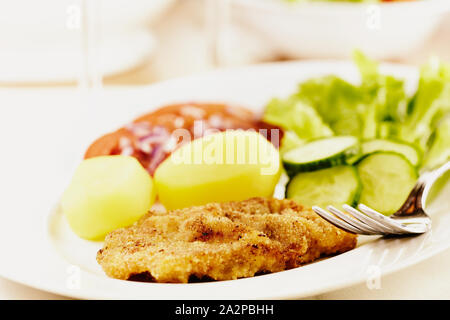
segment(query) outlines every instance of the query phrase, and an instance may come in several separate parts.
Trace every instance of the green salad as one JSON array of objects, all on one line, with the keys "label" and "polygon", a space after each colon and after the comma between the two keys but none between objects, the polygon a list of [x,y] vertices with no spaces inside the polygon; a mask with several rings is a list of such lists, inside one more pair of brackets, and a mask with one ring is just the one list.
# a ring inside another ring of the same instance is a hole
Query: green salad
[{"label": "green salad", "polygon": [[311,79],[299,84],[297,92],[286,98],[276,98],[269,102],[264,113],[264,121],[280,126],[285,130],[281,150],[285,170],[290,178],[286,192],[287,197],[296,199],[306,205],[335,205],[363,203],[385,214],[392,214],[401,206],[416,181],[419,172],[432,169],[450,159],[450,64],[433,59],[421,67],[417,89],[411,96],[406,93],[404,80],[380,73],[378,63],[356,50],[354,58],[362,79],[359,84],[353,84],[333,74]]}]

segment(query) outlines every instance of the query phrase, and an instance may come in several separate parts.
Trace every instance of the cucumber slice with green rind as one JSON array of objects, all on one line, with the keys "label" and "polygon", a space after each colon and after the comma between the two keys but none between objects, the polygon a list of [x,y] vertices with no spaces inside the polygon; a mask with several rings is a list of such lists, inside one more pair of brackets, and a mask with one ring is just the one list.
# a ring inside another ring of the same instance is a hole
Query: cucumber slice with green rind
[{"label": "cucumber slice with green rind", "polygon": [[314,171],[335,166],[346,164],[348,159],[358,154],[359,150],[359,143],[358,139],[352,136],[338,136],[334,137],[326,138],[315,140],[288,151],[283,156],[283,163],[287,173],[291,177],[300,172]]},{"label": "cucumber slice with green rind", "polygon": [[337,208],[341,208],[343,204],[356,205],[358,201],[362,186],[356,168],[352,166],[344,165],[318,170],[311,172],[305,172],[297,174],[288,184],[286,190],[286,197],[290,198],[303,205],[309,207],[316,205],[325,208],[329,205],[333,205]]},{"label": "cucumber slice with green rind", "polygon": [[384,139],[373,139],[373,140],[362,141],[361,147],[362,157],[367,155],[378,151],[395,152],[399,153],[403,155],[410,161],[413,166],[417,167],[420,165],[422,156],[421,155],[421,151],[415,146],[411,144],[405,143],[401,141]]},{"label": "cucumber slice with green rind", "polygon": [[392,214],[398,210],[407,198],[417,180],[417,172],[415,167],[410,163],[406,157],[401,154],[393,152],[375,152],[362,159],[357,165],[358,173],[362,183],[362,188],[359,203],[366,205],[377,211],[386,215]]}]

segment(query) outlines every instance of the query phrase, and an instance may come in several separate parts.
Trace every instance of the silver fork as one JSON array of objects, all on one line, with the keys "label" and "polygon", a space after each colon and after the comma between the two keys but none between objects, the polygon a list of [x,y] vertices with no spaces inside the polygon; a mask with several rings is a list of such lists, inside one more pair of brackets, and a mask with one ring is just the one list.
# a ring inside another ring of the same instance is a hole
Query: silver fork
[{"label": "silver fork", "polygon": [[407,199],[398,211],[388,217],[363,204],[358,205],[358,210],[346,204],[342,206],[346,213],[345,213],[332,206],[327,206],[329,212],[317,206],[313,206],[313,210],[320,216],[337,227],[354,234],[371,235],[398,235],[417,234],[424,233],[431,228],[431,220],[424,210],[425,201],[432,186],[437,179],[450,169],[450,160],[440,167],[432,171],[426,172],[421,175]]}]

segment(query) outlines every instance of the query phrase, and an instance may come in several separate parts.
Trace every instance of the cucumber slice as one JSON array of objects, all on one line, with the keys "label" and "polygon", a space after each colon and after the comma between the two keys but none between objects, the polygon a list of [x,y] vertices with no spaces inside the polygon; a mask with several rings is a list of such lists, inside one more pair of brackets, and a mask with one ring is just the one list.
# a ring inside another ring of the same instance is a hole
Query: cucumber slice
[{"label": "cucumber slice", "polygon": [[327,138],[315,140],[286,152],[283,156],[283,162],[287,173],[291,177],[297,173],[301,172],[312,171],[331,167],[346,164],[347,159],[348,159],[359,153],[359,146],[358,139],[352,136],[337,136],[335,137]]},{"label": "cucumber slice", "polygon": [[358,171],[362,184],[362,190],[359,202],[368,206],[386,215],[390,215],[398,210],[404,202],[412,189],[417,179],[417,172],[415,167],[408,161],[406,157],[398,153],[390,152],[375,152],[362,159],[357,166]]},{"label": "cucumber slice", "polygon": [[358,201],[361,189],[361,183],[355,167],[345,165],[309,172],[299,173],[288,183],[286,191],[286,197],[294,200],[303,205],[310,207],[316,205],[325,208],[329,205],[333,205],[337,208],[341,208],[343,204],[355,205]]},{"label": "cucumber slice", "polygon": [[364,156],[379,151],[391,151],[399,153],[405,156],[408,160],[413,166],[418,167],[421,161],[421,152],[415,146],[398,141],[393,140],[381,139],[370,140],[364,141],[361,145],[362,156]]}]

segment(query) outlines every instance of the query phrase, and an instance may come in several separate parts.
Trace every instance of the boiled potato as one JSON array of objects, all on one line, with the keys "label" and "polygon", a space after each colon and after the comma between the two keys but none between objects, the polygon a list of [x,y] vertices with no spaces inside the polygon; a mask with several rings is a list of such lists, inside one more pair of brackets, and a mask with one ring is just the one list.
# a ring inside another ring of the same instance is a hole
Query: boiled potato
[{"label": "boiled potato", "polygon": [[84,160],[77,169],[69,186],[63,194],[61,202],[63,212],[66,217],[71,228],[81,238],[93,240],[99,240],[112,230],[132,224],[148,211],[153,203],[155,198],[152,178],[136,159],[132,157],[115,155],[117,156],[102,156]]},{"label": "boiled potato", "polygon": [[159,199],[167,209],[174,209],[214,202],[237,201],[257,196],[266,197],[272,196],[280,175],[281,168],[278,150],[260,134],[253,131],[232,130],[213,134],[191,141],[178,149],[157,168],[154,179]]}]

